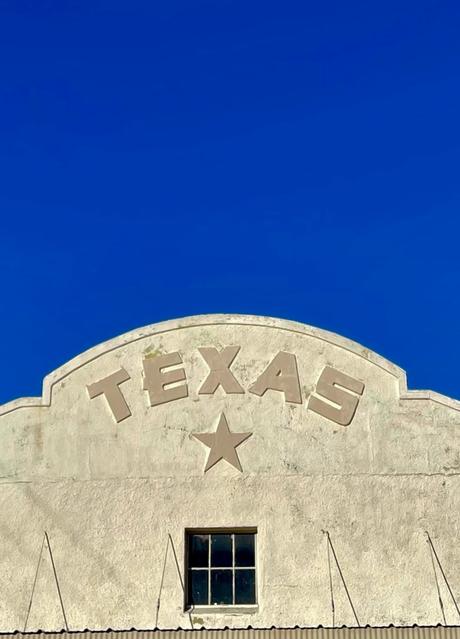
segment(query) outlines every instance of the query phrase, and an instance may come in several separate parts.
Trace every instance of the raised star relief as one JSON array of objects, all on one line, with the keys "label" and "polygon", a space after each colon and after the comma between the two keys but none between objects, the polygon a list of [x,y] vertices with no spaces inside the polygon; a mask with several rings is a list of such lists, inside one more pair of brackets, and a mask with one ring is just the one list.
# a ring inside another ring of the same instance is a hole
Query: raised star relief
[{"label": "raised star relief", "polygon": [[193,436],[210,449],[207,460],[204,472],[206,472],[218,462],[223,459],[240,471],[242,472],[241,464],[238,456],[236,450],[238,446],[250,437],[253,433],[234,433],[230,431],[225,415],[222,412],[216,431],[213,433],[194,434]]}]

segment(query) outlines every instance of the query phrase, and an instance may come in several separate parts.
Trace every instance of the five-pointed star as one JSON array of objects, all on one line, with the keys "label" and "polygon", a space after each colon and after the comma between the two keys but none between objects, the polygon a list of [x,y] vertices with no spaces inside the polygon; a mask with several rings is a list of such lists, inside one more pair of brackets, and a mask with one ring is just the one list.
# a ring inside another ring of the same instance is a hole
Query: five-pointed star
[{"label": "five-pointed star", "polygon": [[204,472],[206,472],[220,460],[224,459],[230,464],[242,472],[242,468],[237,453],[235,449],[252,435],[252,433],[234,433],[229,430],[228,424],[224,413],[222,413],[215,433],[194,434],[193,436],[204,444],[210,449]]}]

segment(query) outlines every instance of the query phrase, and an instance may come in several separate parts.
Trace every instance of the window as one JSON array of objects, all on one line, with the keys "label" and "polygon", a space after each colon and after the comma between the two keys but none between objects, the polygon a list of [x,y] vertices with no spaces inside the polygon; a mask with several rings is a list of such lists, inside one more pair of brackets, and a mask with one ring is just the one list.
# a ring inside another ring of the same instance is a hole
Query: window
[{"label": "window", "polygon": [[252,531],[195,531],[187,533],[187,605],[192,606],[215,606],[256,605],[256,560],[255,556],[256,532]]}]

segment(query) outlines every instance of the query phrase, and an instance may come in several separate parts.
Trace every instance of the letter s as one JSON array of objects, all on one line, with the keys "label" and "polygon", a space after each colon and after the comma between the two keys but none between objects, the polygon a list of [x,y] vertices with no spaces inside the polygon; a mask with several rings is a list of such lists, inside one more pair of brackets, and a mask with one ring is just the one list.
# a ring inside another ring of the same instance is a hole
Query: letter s
[{"label": "letter s", "polygon": [[[308,408],[320,415],[342,426],[348,426],[351,422],[358,406],[359,398],[352,394],[362,395],[365,387],[363,383],[331,367],[326,366],[321,374],[317,383],[316,392],[320,397],[311,396],[308,404]],[[322,398],[325,398],[329,403],[325,402]],[[331,405],[332,402],[336,407]]]}]

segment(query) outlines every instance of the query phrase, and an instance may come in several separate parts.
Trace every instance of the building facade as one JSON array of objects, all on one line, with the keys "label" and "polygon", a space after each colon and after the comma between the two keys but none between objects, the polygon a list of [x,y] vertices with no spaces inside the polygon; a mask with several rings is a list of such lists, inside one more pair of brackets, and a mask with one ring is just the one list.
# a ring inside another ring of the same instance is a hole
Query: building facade
[{"label": "building facade", "polygon": [[72,360],[44,379],[42,398],[22,398],[0,407],[0,504],[0,628],[2,632],[48,630],[271,628],[361,626],[459,625],[460,565],[460,402],[428,391],[408,391],[403,370],[362,346],[331,333],[294,322],[253,316],[215,315],[186,318],[145,327],[101,344]]}]

